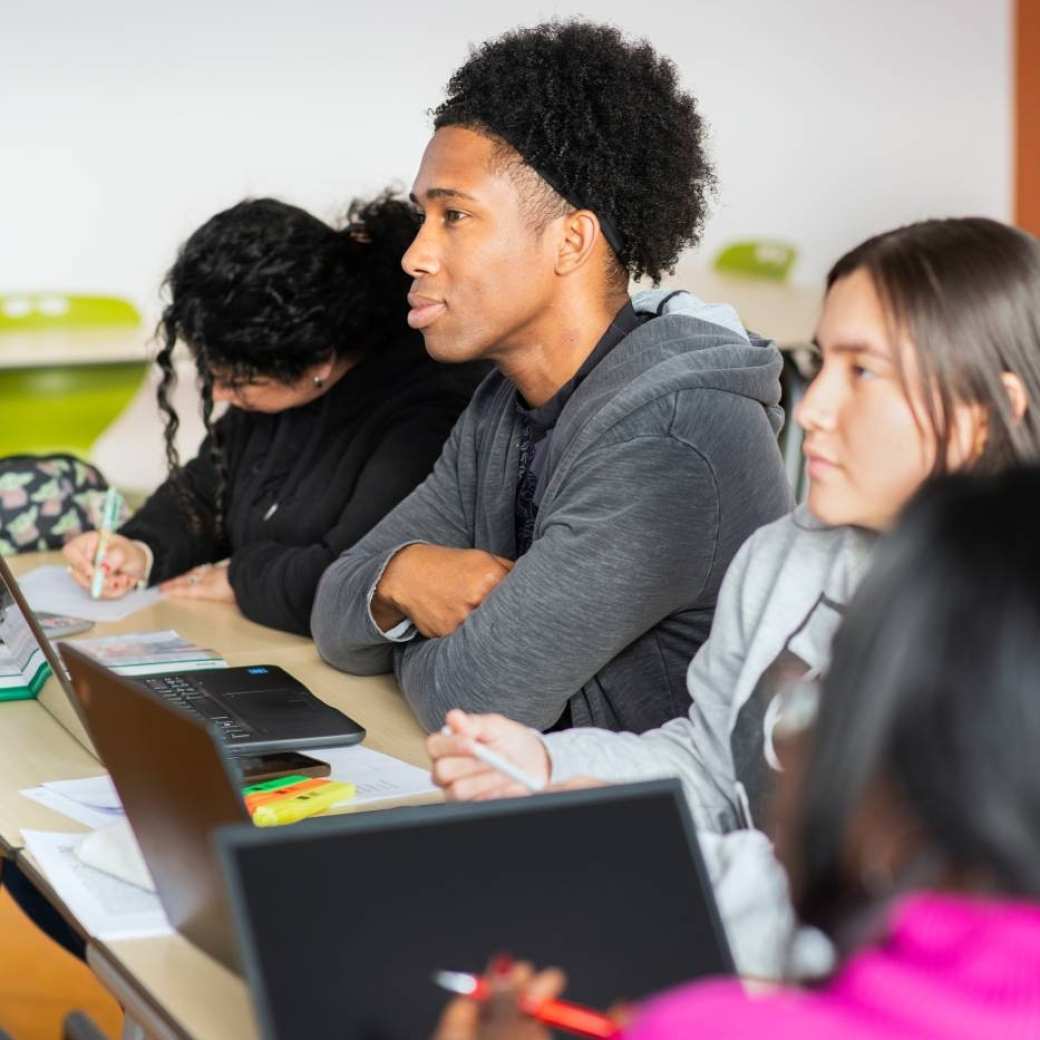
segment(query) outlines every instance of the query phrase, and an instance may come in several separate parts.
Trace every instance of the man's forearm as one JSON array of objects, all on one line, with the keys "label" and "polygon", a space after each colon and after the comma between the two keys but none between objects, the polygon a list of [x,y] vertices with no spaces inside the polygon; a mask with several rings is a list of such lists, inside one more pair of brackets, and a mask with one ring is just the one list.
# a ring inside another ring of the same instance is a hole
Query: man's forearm
[{"label": "man's forearm", "polygon": [[311,630],[319,653],[328,663],[353,674],[373,674],[392,670],[391,653],[394,643],[374,623],[370,612],[367,591],[380,579],[388,558],[397,552],[391,547],[385,558],[373,557],[363,559],[348,555],[342,556],[327,569],[319,583],[311,618]]}]

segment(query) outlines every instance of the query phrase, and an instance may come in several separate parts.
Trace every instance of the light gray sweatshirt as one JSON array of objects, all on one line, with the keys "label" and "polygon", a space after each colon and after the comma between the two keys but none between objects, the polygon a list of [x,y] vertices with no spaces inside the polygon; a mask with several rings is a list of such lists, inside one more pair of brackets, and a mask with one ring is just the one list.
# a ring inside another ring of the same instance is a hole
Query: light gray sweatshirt
[{"label": "light gray sweatshirt", "polygon": [[803,506],[753,534],[737,554],[723,582],[710,635],[689,666],[688,683],[693,703],[687,715],[641,735],[584,728],[542,736],[550,755],[554,783],[581,775],[619,782],[675,776],[683,781],[718,904],[739,973],[761,978],[778,978],[807,947],[814,972],[826,961],[825,943],[819,934],[798,934],[785,874],[764,834],[752,828],[761,819],[772,781],[771,731],[784,697],[803,682],[827,670],[832,640],[847,602],[865,572],[876,536],[852,527],[825,527]]},{"label": "light gray sweatshirt", "polygon": [[580,728],[543,737],[550,754],[554,783],[582,774],[616,782],[674,776],[682,779],[696,824],[702,830],[723,833],[760,822],[772,785],[773,758],[771,732],[784,694],[825,671],[830,659],[830,644],[849,598],[866,569],[875,536],[855,527],[826,527],[802,507],[755,532],[740,549],[724,579],[710,635],[690,664],[687,679],[692,703],[687,715],[641,735]]},{"label": "light gray sweatshirt", "polygon": [[545,463],[544,487],[530,547],[503,580],[453,634],[433,640],[377,628],[370,612],[371,597],[386,565],[399,549],[416,541],[457,548],[479,548],[514,560],[519,427],[515,387],[498,371],[486,378],[457,424],[430,477],[371,531],[330,566],[319,584],[311,627],[319,652],[330,664],[358,675],[394,670],[405,696],[426,729],[439,728],[448,709],[499,712],[544,731],[566,712],[572,723],[643,732],[687,710],[686,666],[710,628],[721,578],[736,551],[751,532],[790,509],[790,494],[777,445],[780,357],[775,345],[746,333],[731,308],[706,305],[689,294],[657,292],[636,296],[632,305],[648,319],[614,346],[579,385],[559,416]]}]

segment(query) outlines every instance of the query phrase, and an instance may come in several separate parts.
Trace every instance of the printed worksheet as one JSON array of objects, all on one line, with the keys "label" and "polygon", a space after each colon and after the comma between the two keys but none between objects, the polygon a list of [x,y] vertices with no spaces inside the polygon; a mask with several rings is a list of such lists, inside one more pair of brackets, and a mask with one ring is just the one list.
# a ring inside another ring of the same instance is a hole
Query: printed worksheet
[{"label": "printed worksheet", "polygon": [[76,856],[76,847],[88,836],[81,834],[22,831],[27,848],[58,895],[89,934],[104,941],[150,937],[171,934],[173,930],[155,894],[85,864]]},{"label": "printed worksheet", "polygon": [[428,794],[437,791],[427,770],[420,769],[401,760],[359,745],[347,747],[307,751],[310,756],[328,762],[332,768],[331,779],[356,784],[357,794],[350,804],[354,805],[394,798]]}]

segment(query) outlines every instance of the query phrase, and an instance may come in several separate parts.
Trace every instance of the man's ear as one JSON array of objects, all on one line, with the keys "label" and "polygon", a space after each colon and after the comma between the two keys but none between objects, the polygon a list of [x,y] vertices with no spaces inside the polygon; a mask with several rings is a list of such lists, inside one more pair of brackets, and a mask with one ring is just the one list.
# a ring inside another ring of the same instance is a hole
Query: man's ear
[{"label": "man's ear", "polygon": [[581,209],[572,212],[561,218],[562,224],[562,233],[560,237],[555,270],[558,275],[570,275],[586,265],[602,238],[602,233],[597,216],[590,210]]},{"label": "man's ear", "polygon": [[1023,382],[1019,376],[1010,372],[1005,372],[1000,376],[1008,397],[1012,416],[1015,422],[1021,421],[1029,406],[1028,396]]}]

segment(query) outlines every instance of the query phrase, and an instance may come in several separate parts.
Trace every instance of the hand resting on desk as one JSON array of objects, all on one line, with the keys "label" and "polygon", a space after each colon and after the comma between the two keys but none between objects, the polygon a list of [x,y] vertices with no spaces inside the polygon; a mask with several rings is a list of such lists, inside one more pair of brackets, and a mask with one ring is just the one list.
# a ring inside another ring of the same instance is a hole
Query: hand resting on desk
[{"label": "hand resting on desk", "polygon": [[195,599],[236,604],[236,597],[228,578],[228,560],[213,564],[204,564],[194,568],[176,577],[161,583],[160,590],[166,595],[179,598]]}]

